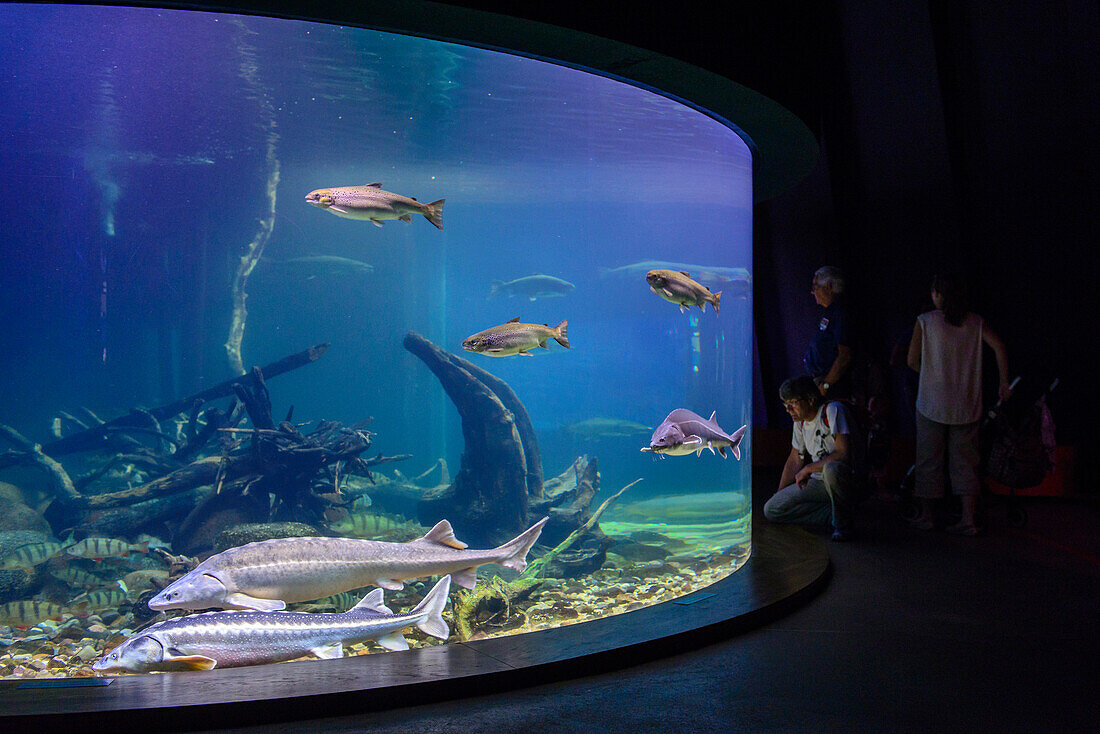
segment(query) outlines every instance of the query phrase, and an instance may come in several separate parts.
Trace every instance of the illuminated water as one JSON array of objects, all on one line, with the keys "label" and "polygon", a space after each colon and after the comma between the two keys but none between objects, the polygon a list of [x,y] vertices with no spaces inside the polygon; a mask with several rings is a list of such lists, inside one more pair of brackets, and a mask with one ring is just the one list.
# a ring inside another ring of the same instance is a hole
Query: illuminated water
[{"label": "illuminated water", "polygon": [[[411,454],[411,459],[377,468],[383,479],[421,474],[443,457],[454,477],[465,447],[458,413],[432,373],[401,344],[411,330],[506,381],[531,415],[547,480],[565,471],[580,454],[598,459],[601,489],[591,509],[629,482],[643,477],[608,510],[605,532],[621,543],[647,527],[674,541],[636,541],[668,551],[660,561],[611,556],[604,568],[558,586],[580,613],[537,600],[524,629],[576,622],[684,593],[731,572],[748,554],[751,439],[743,441],[741,462],[710,455],[657,459],[638,450],[669,411],[682,406],[717,419],[728,433],[751,421],[751,156],[745,144],[725,126],[678,103],[615,81],[521,57],[373,31],[259,18],[120,8],[3,5],[0,174],[3,180],[0,303],[1,423],[47,446],[62,410],[87,422],[84,407],[106,421],[138,407],[160,407],[235,376],[226,352],[237,264],[275,211],[262,259],[247,281],[247,317],[241,350],[244,368],[267,364],[320,343],[332,344],[320,360],[268,381],[275,424],[288,415],[307,433],[324,419],[351,425],[372,418],[373,443],[364,456]],[[71,657],[90,645],[98,654],[140,623],[131,613],[136,593],[100,617],[109,631],[89,638],[86,614],[68,622],[78,590],[52,578],[52,571],[70,566],[92,572],[105,587],[138,567],[167,569],[162,556],[137,554],[118,560],[53,559],[36,567],[37,582],[20,587],[0,570],[0,603],[22,600],[57,603],[71,632],[0,630],[0,674],[72,675],[86,662]],[[372,183],[424,202],[446,197],[442,232],[419,216],[381,226],[339,218],[304,203],[309,190]],[[87,526],[68,527],[45,507],[53,497],[45,473],[0,458],[1,535],[29,528],[57,541],[91,534]],[[552,326],[568,318],[569,351],[552,342],[533,357],[490,358],[462,351],[464,337],[513,318]],[[690,275],[722,294],[721,311],[683,313],[649,291],[644,261],[694,265]],[[188,554],[174,541],[188,512],[213,490],[143,526],[127,524],[108,536],[133,541],[143,532],[174,554]],[[563,298],[488,297],[491,282],[548,274],[576,285]],[[142,485],[158,472],[126,461],[79,490],[91,495]],[[57,456],[73,478],[98,468],[114,450]],[[298,258],[337,256],[370,264],[371,272],[333,272]],[[135,433],[141,451],[164,454],[166,443]],[[16,504],[42,512],[52,525],[10,511]],[[595,418],[625,422],[591,432],[581,422]],[[54,661],[42,671],[29,666],[36,655]],[[182,437],[184,427],[165,419],[164,431]],[[200,455],[219,455],[215,440]],[[76,430],[62,419],[62,436]]]}]

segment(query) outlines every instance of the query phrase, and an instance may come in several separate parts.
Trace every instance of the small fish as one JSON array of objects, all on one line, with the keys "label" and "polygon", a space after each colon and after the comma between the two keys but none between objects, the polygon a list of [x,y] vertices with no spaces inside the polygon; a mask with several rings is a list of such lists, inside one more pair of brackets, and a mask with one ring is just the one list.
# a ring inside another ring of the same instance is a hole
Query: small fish
[{"label": "small fish", "polygon": [[117,607],[126,602],[128,597],[124,590],[106,588],[93,590],[79,595],[70,601],[68,607],[83,613],[89,610],[99,610]]},{"label": "small fish", "polygon": [[368,263],[344,257],[325,255],[315,255],[279,260],[263,258],[260,263],[280,266],[302,273],[307,280],[322,276],[345,276],[349,275],[364,276],[373,274],[375,267]]},{"label": "small fish", "polygon": [[24,570],[29,573],[33,568],[60,554],[63,548],[60,543],[49,541],[47,542],[29,543],[16,548],[0,560],[0,570]]},{"label": "small fish", "polygon": [[63,549],[68,555],[81,558],[98,559],[113,557],[128,557],[131,552],[148,553],[149,541],[144,541],[137,544],[131,544],[125,541],[112,538],[90,537],[78,542],[67,546]]},{"label": "small fish", "polygon": [[401,632],[405,627],[416,626],[425,633],[445,641],[451,632],[441,613],[447,603],[451,578],[444,575],[415,608],[405,614],[395,614],[385,606],[382,589],[373,590],[348,612],[337,614],[314,614],[298,612],[223,611],[177,617],[154,625],[132,636],[93,665],[97,672],[138,672],[211,669],[262,664],[294,659],[310,653],[322,659],[342,658],[344,645],[375,639],[386,650],[408,650],[408,644]]},{"label": "small fish", "polygon": [[152,588],[162,588],[169,577],[169,571],[161,569],[140,569],[127,574],[117,582],[122,589],[129,593],[133,593]]},{"label": "small fish", "polygon": [[0,605],[0,624],[19,627],[28,627],[33,626],[47,619],[61,619],[63,614],[63,608],[55,603],[29,600],[20,600]]},{"label": "small fish", "polygon": [[709,449],[713,455],[716,448],[723,458],[726,458],[726,448],[730,447],[736,459],[741,459],[739,444],[748,426],[743,426],[731,435],[725,433],[716,423],[716,410],[707,420],[687,409],[676,409],[670,413],[651,435],[650,447],[643,447],[640,451],[679,456],[694,453],[699,456],[704,449]]},{"label": "small fish", "polygon": [[362,512],[355,512],[329,525],[330,530],[343,535],[351,535],[359,537],[369,537],[392,534],[396,531],[400,530],[405,526],[395,519],[384,515]]},{"label": "small fish", "polygon": [[49,570],[51,575],[72,587],[87,589],[93,589],[102,586],[104,582],[99,577],[80,568],[73,566],[66,566]]},{"label": "small fish", "polygon": [[546,348],[546,341],[552,338],[566,348],[571,348],[566,335],[568,321],[564,320],[555,327],[551,328],[547,325],[520,323],[518,315],[506,323],[483,331],[468,337],[462,343],[463,348],[468,351],[495,357],[502,357],[514,355],[531,356],[529,350],[539,347]]},{"label": "small fish", "polygon": [[335,609],[339,611],[346,611],[356,604],[362,594],[357,595],[351,592],[340,592],[342,593],[319,599],[300,607],[298,611],[330,609]]},{"label": "small fish", "polygon": [[531,301],[541,298],[564,296],[575,288],[574,284],[552,276],[537,274],[516,279],[511,281],[493,280],[490,286],[489,299],[502,295],[527,298]]},{"label": "small fish", "polygon": [[619,437],[624,437],[645,433],[650,431],[649,427],[642,424],[624,420],[599,417],[595,417],[565,426],[564,431],[579,437],[589,439]]},{"label": "small fish", "polygon": [[468,588],[475,587],[477,567],[489,563],[498,563],[519,571],[526,569],[526,555],[537,539],[548,518],[544,518],[511,541],[490,550],[471,550],[455,537],[449,522],[442,520],[423,537],[407,543],[324,537],[297,537],[254,542],[211,556],[149,601],[152,610],[221,608],[272,611],[284,609],[286,603],[312,600],[370,585],[392,590],[402,589],[402,580],[451,573],[456,584]]},{"label": "small fish", "polygon": [[409,223],[413,213],[421,214],[442,231],[442,210],[445,198],[424,205],[413,198],[382,190],[380,183],[375,182],[368,185],[319,189],[308,193],[305,198],[308,203],[344,218],[371,222],[380,228],[384,220],[399,220]]},{"label": "small fish", "polygon": [[705,286],[693,280],[687,272],[658,269],[649,271],[646,275],[646,279],[650,286],[651,291],[666,300],[679,305],[681,313],[685,311],[685,306],[697,306],[704,311],[706,303],[711,303],[717,313],[719,309],[721,291],[713,293]]}]

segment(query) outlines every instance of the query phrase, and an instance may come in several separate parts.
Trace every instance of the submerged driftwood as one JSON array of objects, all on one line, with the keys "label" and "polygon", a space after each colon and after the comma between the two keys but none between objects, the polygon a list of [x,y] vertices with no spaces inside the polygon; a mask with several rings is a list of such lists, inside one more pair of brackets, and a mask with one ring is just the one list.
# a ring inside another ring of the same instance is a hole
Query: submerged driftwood
[{"label": "submerged driftwood", "polygon": [[[430,527],[445,517],[475,546],[491,546],[510,539],[526,528],[528,520],[528,482],[527,459],[515,414],[479,375],[484,372],[464,360],[448,353],[418,334],[410,331],[403,340],[405,348],[423,361],[439,380],[460,414],[465,445],[460,468],[449,488],[439,495],[423,499],[418,506],[418,518],[421,524]],[[515,399],[514,406],[525,414],[521,404]]]},{"label": "submerged driftwood", "polygon": [[539,538],[544,545],[551,545],[560,541],[588,520],[591,503],[599,489],[598,460],[584,455],[574,460],[573,464],[559,475],[543,482],[543,497],[531,500],[530,508],[533,516],[549,515],[550,519]]},{"label": "submerged driftwood", "polygon": [[[348,426],[324,420],[306,434],[290,421],[294,409],[276,426],[262,369],[255,368],[245,380],[228,382],[242,411],[234,408],[227,414],[212,408],[204,412],[205,426],[197,428],[200,401],[193,404],[184,439],[162,443],[166,453],[159,455],[139,446],[134,454],[115,456],[74,483],[62,466],[9,427],[0,427],[0,433],[20,449],[8,454],[23,463],[41,466],[51,479],[54,498],[45,514],[54,529],[78,528],[103,534],[132,534],[137,528],[187,516],[175,532],[182,548],[196,549],[196,537],[209,535],[211,518],[220,513],[258,522],[292,518],[319,521],[327,509],[343,502],[339,492],[341,474],[369,475],[372,467],[408,456],[361,458],[371,445],[372,434],[361,426]],[[130,467],[141,464],[143,474],[160,475],[121,490],[81,492],[123,461]],[[221,454],[190,459],[216,433],[220,438]],[[252,423],[252,428],[235,427],[246,411]]]},{"label": "submerged driftwood", "polygon": [[[138,410],[42,445],[42,452],[55,458],[71,453],[94,450],[107,447],[112,435],[120,429],[149,427],[149,416],[156,421],[164,421],[196,406],[214,400],[234,395],[235,389],[250,382],[252,377],[247,374],[229,380],[190,396],[150,410]],[[263,375],[269,379],[318,360],[330,348],[328,343],[319,344],[260,368]]]},{"label": "submerged driftwood", "polygon": [[453,602],[453,612],[456,630],[461,641],[467,641],[480,634],[487,628],[508,629],[520,626],[527,620],[522,611],[513,610],[513,605],[529,598],[543,583],[542,576],[552,564],[560,561],[570,548],[595,528],[600,516],[620,495],[643,479],[639,478],[625,486],[602,503],[583,524],[571,533],[555,547],[536,560],[529,563],[525,571],[512,581],[506,581],[499,576],[468,591],[459,591]]}]

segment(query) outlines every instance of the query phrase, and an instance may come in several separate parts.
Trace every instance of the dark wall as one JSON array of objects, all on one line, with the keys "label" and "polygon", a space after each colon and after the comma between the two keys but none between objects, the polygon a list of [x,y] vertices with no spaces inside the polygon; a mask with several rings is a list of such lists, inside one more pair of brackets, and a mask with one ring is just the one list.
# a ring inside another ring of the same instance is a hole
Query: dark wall
[{"label": "dark wall", "polygon": [[817,170],[792,191],[756,207],[756,318],[769,422],[781,426],[785,420],[773,390],[778,381],[799,369],[800,357],[815,320],[808,284],[815,267],[837,263],[850,274],[852,305],[860,316],[865,354],[884,360],[893,342],[910,332],[935,270],[953,269],[970,280],[973,306],[1007,342],[1012,373],[1025,376],[1023,387],[1038,390],[1054,375],[1063,383],[1051,401],[1061,441],[1091,444],[1095,436],[1088,376],[1097,352],[1086,326],[1097,308],[1096,207],[1098,59],[1094,40],[1100,37],[1100,12],[1094,0],[1035,1],[917,0],[744,4],[715,11],[717,4],[688,0],[678,3],[500,3],[489,0],[456,0],[453,4],[506,13],[602,35],[689,61],[767,94],[798,114],[817,134],[823,151]]}]

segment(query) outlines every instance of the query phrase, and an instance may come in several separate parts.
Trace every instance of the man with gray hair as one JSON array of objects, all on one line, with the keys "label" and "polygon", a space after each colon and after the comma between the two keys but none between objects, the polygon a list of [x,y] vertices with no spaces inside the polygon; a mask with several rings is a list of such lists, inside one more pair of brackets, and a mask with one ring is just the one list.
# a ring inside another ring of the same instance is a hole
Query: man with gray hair
[{"label": "man with gray hair", "polygon": [[823,266],[816,271],[812,280],[811,291],[817,305],[821,308],[816,329],[803,360],[807,374],[814,379],[822,395],[828,398],[847,398],[851,392],[849,368],[852,360],[852,336],[849,318],[842,296],[845,286],[844,278],[840,269],[834,266]]}]

